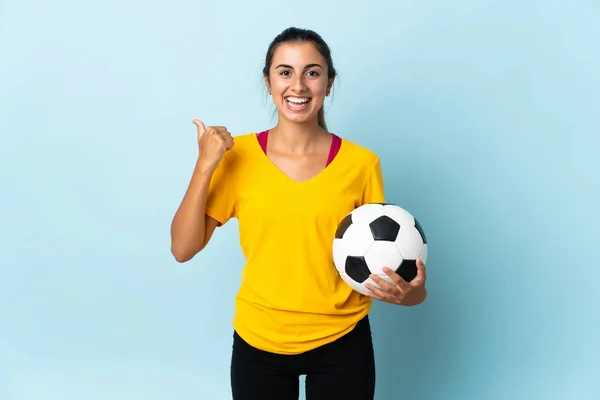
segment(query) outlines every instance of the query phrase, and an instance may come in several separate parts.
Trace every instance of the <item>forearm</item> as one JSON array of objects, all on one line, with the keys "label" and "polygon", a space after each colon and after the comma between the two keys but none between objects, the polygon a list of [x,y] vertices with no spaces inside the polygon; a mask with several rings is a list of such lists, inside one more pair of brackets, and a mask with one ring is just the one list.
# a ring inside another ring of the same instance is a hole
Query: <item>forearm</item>
[{"label": "forearm", "polygon": [[183,199],[174,217],[171,228],[171,251],[177,261],[182,262],[189,260],[202,249],[205,243],[206,229],[206,223],[205,208],[212,172],[203,170],[198,162],[195,167],[190,183]]}]

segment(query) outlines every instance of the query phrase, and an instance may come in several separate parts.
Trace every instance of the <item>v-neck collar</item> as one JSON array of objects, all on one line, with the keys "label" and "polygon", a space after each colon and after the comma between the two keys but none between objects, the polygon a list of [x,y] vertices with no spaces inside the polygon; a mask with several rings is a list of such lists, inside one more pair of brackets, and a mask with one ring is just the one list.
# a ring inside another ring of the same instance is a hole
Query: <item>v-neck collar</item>
[{"label": "v-neck collar", "polygon": [[284,172],[270,159],[265,151],[264,151],[258,138],[258,133],[254,133],[252,139],[254,150],[260,153],[258,157],[266,163],[268,168],[273,169],[275,173],[290,183],[297,185],[307,185],[316,182],[330,174],[332,170],[336,168],[339,163],[338,159],[342,156],[345,150],[345,140],[340,137],[340,147],[337,154],[328,165],[325,166],[322,170],[312,177],[302,182],[292,178]]}]

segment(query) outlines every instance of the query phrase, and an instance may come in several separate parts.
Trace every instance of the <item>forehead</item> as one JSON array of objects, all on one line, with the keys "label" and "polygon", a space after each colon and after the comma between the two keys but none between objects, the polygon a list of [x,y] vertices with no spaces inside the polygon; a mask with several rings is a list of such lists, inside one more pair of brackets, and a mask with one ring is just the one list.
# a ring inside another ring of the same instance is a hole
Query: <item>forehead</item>
[{"label": "forehead", "polygon": [[325,59],[317,49],[315,45],[311,42],[301,42],[299,43],[283,43],[277,47],[273,55],[272,67],[275,67],[280,64],[287,64],[296,67],[302,67],[309,64],[317,63],[325,67]]}]

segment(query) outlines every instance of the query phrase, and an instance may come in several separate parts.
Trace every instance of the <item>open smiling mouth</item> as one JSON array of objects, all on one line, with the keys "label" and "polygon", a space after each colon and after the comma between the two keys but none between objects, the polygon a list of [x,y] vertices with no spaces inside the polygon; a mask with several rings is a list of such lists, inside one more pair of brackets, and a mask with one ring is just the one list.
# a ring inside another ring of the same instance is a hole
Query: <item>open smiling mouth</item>
[{"label": "open smiling mouth", "polygon": [[307,97],[285,97],[286,103],[288,108],[293,111],[302,111],[309,107],[308,106],[308,105],[311,99]]}]

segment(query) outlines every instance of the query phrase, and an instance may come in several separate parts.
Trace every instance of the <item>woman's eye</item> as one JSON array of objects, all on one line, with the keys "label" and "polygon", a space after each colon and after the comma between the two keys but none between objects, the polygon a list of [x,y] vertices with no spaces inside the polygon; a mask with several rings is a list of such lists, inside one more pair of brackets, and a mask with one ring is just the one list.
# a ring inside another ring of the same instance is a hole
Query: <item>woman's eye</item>
[{"label": "woman's eye", "polygon": [[[305,74],[309,75],[307,76],[318,77],[319,75],[320,74],[316,71],[309,71]],[[282,76],[289,76],[291,75],[291,71],[281,71],[279,74]]]}]

